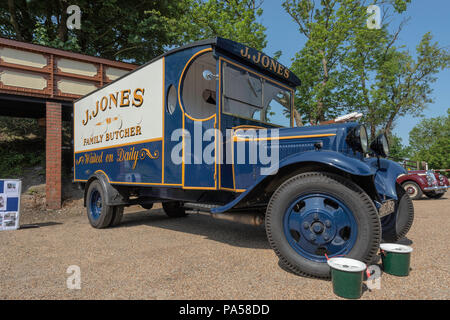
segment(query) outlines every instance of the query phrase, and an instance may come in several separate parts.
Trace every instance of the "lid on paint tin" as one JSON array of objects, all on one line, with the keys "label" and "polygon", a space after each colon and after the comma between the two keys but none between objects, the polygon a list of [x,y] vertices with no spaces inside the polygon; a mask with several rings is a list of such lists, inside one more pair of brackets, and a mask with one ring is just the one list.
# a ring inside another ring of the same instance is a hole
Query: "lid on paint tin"
[{"label": "lid on paint tin", "polygon": [[332,268],[337,270],[349,272],[359,272],[363,271],[368,267],[362,262],[354,259],[346,258],[338,257],[340,258],[332,258],[327,261],[328,265]]},{"label": "lid on paint tin", "polygon": [[412,247],[404,245],[399,244],[387,243],[382,243],[384,244],[380,244],[380,248],[385,251],[395,253],[409,253],[413,251]]}]

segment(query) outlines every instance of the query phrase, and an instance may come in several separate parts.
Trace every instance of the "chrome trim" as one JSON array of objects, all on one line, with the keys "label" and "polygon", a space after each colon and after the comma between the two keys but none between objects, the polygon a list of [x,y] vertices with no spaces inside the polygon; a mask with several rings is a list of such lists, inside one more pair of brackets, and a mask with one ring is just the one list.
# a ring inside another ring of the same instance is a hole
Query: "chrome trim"
[{"label": "chrome trim", "polygon": [[423,190],[428,191],[440,190],[444,190],[445,188],[445,190],[449,188],[449,186],[435,186],[431,187],[424,187]]}]

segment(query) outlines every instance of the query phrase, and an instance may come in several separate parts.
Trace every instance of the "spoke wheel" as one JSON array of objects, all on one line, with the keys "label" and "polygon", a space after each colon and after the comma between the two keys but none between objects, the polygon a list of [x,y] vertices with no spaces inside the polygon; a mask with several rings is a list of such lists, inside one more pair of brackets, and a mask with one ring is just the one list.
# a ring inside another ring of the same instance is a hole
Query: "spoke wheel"
[{"label": "spoke wheel", "polygon": [[406,192],[409,196],[411,199],[416,200],[421,198],[423,194],[419,186],[419,185],[414,182],[410,181],[408,181],[402,185]]}]

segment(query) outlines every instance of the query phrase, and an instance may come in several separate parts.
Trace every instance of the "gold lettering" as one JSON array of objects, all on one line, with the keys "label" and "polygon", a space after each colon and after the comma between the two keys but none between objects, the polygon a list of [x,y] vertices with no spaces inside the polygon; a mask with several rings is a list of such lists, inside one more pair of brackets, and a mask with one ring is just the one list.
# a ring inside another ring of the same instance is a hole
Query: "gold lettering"
[{"label": "gold lettering", "polygon": [[245,47],[245,51],[244,53],[244,49],[242,49],[240,50],[241,56],[246,57],[247,57],[248,53],[248,47]]},{"label": "gold lettering", "polygon": [[121,98],[120,107],[128,107],[130,103],[129,99],[129,95],[131,91],[132,90],[128,89],[126,90],[122,90],[121,93]]},{"label": "gold lettering", "polygon": [[289,78],[290,74],[288,69],[285,69],[284,72],[284,76],[285,78]]},{"label": "gold lettering", "polygon": [[96,105],[96,110],[94,111],[92,111],[92,116],[95,117],[97,116],[99,110],[97,109],[99,109],[98,102],[97,100]]},{"label": "gold lettering", "polygon": [[113,101],[116,108],[117,106],[118,91],[117,93],[116,91],[115,95],[111,93],[112,94],[109,94],[110,99],[109,108],[111,108],[113,103]]},{"label": "gold lettering", "polygon": [[89,113],[87,109],[86,111],[86,119],[81,121],[83,122],[82,123],[84,126],[87,125],[89,118]]},{"label": "gold lettering", "polygon": [[277,62],[275,60],[271,59],[271,63],[270,70],[274,72],[277,72]]},{"label": "gold lettering", "polygon": [[253,62],[257,64],[260,62],[261,57],[261,53],[259,52],[258,51],[257,58],[256,60],[255,58],[255,54],[253,57]]},{"label": "gold lettering", "polygon": [[[140,107],[142,105],[143,101],[143,99],[144,89],[138,88],[134,91],[133,96],[134,100],[133,101],[133,105],[136,107]],[[140,92],[143,94],[138,94],[138,92]]]},{"label": "gold lettering", "polygon": [[283,75],[283,73],[284,67],[280,64],[278,64],[278,67],[277,72],[279,75]]},{"label": "gold lettering", "polygon": [[108,100],[106,96],[103,96],[100,103],[100,108],[103,112],[104,111],[107,109],[108,105]]},{"label": "gold lettering", "polygon": [[268,68],[270,63],[270,60],[268,56],[263,56],[261,60],[261,62],[263,66],[263,67]]}]

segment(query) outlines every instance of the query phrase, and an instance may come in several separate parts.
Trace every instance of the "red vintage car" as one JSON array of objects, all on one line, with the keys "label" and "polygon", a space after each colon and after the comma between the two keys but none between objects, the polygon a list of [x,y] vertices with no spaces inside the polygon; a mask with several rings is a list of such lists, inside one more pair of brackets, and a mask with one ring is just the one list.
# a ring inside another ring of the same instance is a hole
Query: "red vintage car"
[{"label": "red vintage car", "polygon": [[421,198],[423,194],[430,198],[437,199],[442,197],[449,187],[449,180],[445,176],[431,170],[413,170],[415,171],[410,171],[406,174],[401,175],[397,178],[397,182],[406,190],[409,195],[411,199],[415,200]]}]

